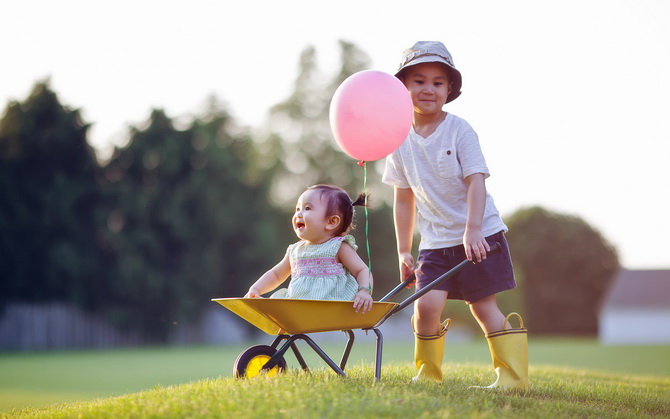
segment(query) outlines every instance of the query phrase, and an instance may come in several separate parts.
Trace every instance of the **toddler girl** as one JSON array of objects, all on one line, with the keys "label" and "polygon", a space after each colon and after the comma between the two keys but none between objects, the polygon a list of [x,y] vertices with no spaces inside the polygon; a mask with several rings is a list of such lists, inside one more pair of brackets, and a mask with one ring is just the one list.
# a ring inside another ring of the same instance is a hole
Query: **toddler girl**
[{"label": "toddler girl", "polygon": [[284,298],[353,301],[353,306],[356,312],[366,313],[372,306],[372,276],[367,266],[356,252],[357,246],[353,236],[348,234],[352,227],[355,205],[365,205],[365,194],[360,194],[354,203],[343,189],[330,185],[315,185],[310,187],[299,197],[292,220],[293,228],[300,241],[289,246],[283,259],[275,266],[260,277],[249,289],[245,297],[256,298],[275,289],[291,275],[291,281],[287,289],[279,289],[271,298]]}]

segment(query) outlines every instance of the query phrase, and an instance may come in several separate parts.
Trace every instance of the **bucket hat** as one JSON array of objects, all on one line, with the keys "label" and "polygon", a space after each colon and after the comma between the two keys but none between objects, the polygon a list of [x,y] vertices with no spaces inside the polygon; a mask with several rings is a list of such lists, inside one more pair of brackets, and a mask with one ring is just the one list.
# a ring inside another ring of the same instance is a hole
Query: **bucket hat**
[{"label": "bucket hat", "polygon": [[395,76],[400,77],[401,73],[408,67],[418,64],[430,62],[438,62],[446,65],[452,84],[452,92],[447,96],[446,104],[457,98],[461,93],[462,80],[461,73],[456,69],[451,55],[445,46],[441,42],[435,41],[419,41],[410,48],[403,52],[401,63]]}]

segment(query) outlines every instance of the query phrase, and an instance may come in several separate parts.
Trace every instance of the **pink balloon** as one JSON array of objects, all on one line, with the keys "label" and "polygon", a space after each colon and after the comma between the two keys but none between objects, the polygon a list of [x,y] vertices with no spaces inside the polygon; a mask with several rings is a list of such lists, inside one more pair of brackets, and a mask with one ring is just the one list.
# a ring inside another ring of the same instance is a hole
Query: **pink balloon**
[{"label": "pink balloon", "polygon": [[380,159],[395,151],[404,141],[410,130],[413,119],[413,105],[407,89],[400,80],[389,74],[374,70],[366,70],[354,74],[345,79],[336,91],[331,102],[329,115],[331,127],[335,139],[344,152],[356,160],[371,161]]}]

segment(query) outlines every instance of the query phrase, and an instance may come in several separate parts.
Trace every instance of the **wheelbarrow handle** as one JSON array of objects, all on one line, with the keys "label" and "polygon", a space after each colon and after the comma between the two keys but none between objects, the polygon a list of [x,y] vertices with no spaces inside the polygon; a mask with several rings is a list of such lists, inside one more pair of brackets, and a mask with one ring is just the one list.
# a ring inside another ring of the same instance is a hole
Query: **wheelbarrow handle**
[{"label": "wheelbarrow handle", "polygon": [[[470,262],[469,260],[465,259],[453,268],[440,276],[424,287],[417,291],[393,309],[383,320],[387,317],[405,308],[429,291],[435,288],[436,286],[452,277],[454,275]],[[379,301],[384,302],[395,296],[398,292],[412,283],[415,279],[415,275],[413,274],[397,286]],[[499,253],[502,251],[502,246],[497,242],[490,246],[490,251],[486,253],[489,255]],[[473,261],[472,263],[477,263]]]},{"label": "wheelbarrow handle", "polygon": [[407,288],[413,283],[414,283],[415,279],[416,279],[415,274],[413,274],[410,276],[402,282],[400,283],[387,294],[378,301],[383,302],[385,302],[389,300],[399,293],[402,289]]}]

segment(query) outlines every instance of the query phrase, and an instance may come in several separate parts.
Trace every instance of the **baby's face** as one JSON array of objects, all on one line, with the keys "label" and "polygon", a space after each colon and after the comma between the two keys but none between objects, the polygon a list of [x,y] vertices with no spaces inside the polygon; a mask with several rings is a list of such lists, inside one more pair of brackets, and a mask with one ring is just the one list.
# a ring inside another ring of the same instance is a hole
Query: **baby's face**
[{"label": "baby's face", "polygon": [[320,191],[312,190],[307,190],[299,197],[294,214],[292,218],[293,229],[298,237],[311,243],[322,243],[329,239],[332,235],[332,231],[327,229],[327,223],[326,204],[322,199]]},{"label": "baby's face", "polygon": [[448,74],[443,64],[437,63],[422,63],[406,68],[405,72],[402,79],[409,92],[412,99],[415,113],[426,114],[432,114],[441,111],[442,107],[446,102],[447,98],[451,91],[451,82]]}]

